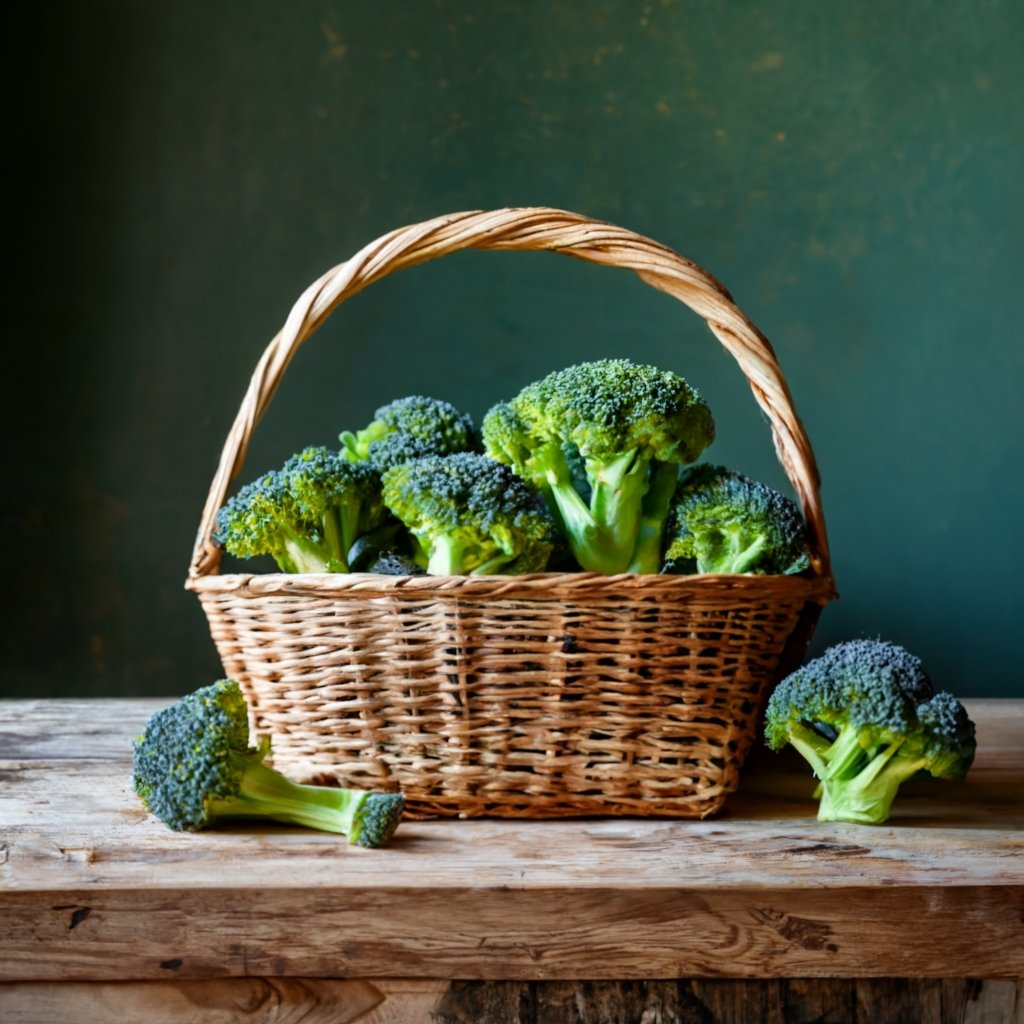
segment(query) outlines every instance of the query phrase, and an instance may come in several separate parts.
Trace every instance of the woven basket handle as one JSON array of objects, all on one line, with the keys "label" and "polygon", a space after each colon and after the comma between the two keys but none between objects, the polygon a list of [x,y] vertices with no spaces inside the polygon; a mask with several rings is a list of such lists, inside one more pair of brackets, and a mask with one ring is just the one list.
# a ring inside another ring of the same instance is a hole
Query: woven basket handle
[{"label": "woven basket handle", "polygon": [[670,294],[700,315],[745,374],[756,400],[770,421],[777,456],[796,492],[808,524],[815,573],[830,576],[828,546],[819,490],[819,477],[812,450],[770,343],[735,305],[726,289],[705,271],[663,245],[622,228],[565,211],[546,208],[513,208],[457,213],[392,231],[363,248],[347,261],[330,270],[307,288],[293,307],[281,331],[270,342],[258,364],[224,446],[202,516],[189,573],[190,578],[217,573],[222,552],[212,538],[216,514],[227,498],[229,487],[242,466],[253,433],[295,353],[340,303],[389,273],[464,249],[543,250],[565,253],[593,263],[633,270],[647,285]]}]

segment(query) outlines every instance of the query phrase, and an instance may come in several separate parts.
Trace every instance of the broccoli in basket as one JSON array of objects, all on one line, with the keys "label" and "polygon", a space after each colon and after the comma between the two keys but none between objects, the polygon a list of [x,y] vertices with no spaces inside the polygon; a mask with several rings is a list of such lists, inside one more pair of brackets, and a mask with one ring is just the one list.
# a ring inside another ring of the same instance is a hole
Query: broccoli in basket
[{"label": "broccoli in basket", "polygon": [[369,462],[382,473],[393,465],[414,458],[473,450],[478,446],[473,420],[446,401],[420,395],[413,395],[394,400],[377,409],[371,422],[357,432],[345,431],[340,434],[342,458],[354,462]]},{"label": "broccoli in basket", "polygon": [[222,680],[192,693],[153,715],[134,746],[133,787],[147,808],[172,829],[193,831],[211,827],[226,819],[269,819],[345,835],[354,846],[377,847],[386,843],[399,825],[405,802],[402,794],[298,784],[263,763],[269,751],[269,743],[253,749],[249,744],[248,713],[243,694],[235,680]]},{"label": "broccoli in basket", "polygon": [[584,570],[605,573],[657,573],[660,567],[662,534],[680,465],[694,461],[713,440],[715,426],[708,406],[684,379],[671,372],[621,359],[607,359],[570,366],[524,388],[516,397],[489,410],[481,427],[486,452],[540,489],[559,518],[575,559]]},{"label": "broccoli in basket", "polygon": [[818,820],[879,824],[886,820],[901,783],[923,770],[940,779],[964,779],[975,754],[974,726],[962,705],[949,692],[936,693],[918,658],[896,644],[868,639],[840,643],[788,676],[773,692],[766,710],[766,740],[773,750],[791,744],[809,762],[820,782]]},{"label": "broccoli in basket", "polygon": [[388,508],[405,525],[419,547],[418,562],[432,575],[483,575],[540,572],[546,567],[553,545],[554,523],[540,496],[506,466],[481,454],[464,452],[441,456],[432,456],[395,465],[383,474],[383,499]]},{"label": "broccoli in basket", "polygon": [[718,573],[789,574],[807,569],[810,565],[803,517],[795,503],[768,486],[720,466],[703,464],[685,469],[673,497],[666,529],[663,571],[671,573]]},{"label": "broccoli in basket", "polygon": [[217,513],[215,537],[229,553],[243,559],[267,554],[274,558],[282,572],[350,572],[356,550],[366,558],[390,541],[398,526],[381,501],[380,475],[368,464],[347,462],[335,451],[313,445],[288,459],[280,470],[272,471],[241,488]]}]

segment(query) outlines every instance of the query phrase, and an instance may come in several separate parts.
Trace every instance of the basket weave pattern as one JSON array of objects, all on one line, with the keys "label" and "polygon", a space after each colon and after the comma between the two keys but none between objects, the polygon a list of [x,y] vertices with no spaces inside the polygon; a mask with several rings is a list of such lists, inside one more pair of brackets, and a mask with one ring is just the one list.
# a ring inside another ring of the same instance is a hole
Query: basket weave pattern
[{"label": "basket weave pattern", "polygon": [[[304,293],[261,359],[226,443],[200,525],[187,585],[198,594],[227,675],[238,680],[249,699],[254,732],[271,737],[275,766],[296,778],[330,775],[347,785],[404,790],[411,815],[555,817],[594,814],[706,816],[734,789],[771,683],[803,653],[821,605],[834,596],[813,454],[770,346],[712,277],[665,247],[617,227],[553,209],[511,209],[452,215],[390,233],[320,278]],[[518,577],[383,577],[367,575],[219,575],[220,550],[212,538],[214,519],[244,461],[249,439],[296,350],[343,300],[388,273],[463,248],[547,249],[630,270],[697,311],[739,363],[772,427],[776,450],[803,507],[811,537],[812,573],[799,577],[713,576],[606,576],[588,573],[543,573]]]}]

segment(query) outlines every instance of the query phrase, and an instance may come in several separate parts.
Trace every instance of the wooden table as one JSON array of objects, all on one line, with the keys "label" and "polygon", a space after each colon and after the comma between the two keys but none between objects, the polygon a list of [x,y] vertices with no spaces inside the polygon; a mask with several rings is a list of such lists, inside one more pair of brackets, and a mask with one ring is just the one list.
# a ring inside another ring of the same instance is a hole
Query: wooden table
[{"label": "wooden table", "polygon": [[795,757],[758,753],[746,767],[744,786],[720,816],[707,820],[432,821],[403,823],[391,846],[378,851],[350,847],[334,836],[299,829],[243,826],[199,834],[174,834],[145,813],[129,786],[131,739],[163,701],[146,700],[0,701],[0,1017],[5,1021],[148,1021],[461,1022],[796,1021],[1015,1021],[1024,1003],[1024,701],[966,701],[978,727],[979,753],[966,783],[913,782],[905,786],[889,823],[879,827],[817,823],[807,767]]}]

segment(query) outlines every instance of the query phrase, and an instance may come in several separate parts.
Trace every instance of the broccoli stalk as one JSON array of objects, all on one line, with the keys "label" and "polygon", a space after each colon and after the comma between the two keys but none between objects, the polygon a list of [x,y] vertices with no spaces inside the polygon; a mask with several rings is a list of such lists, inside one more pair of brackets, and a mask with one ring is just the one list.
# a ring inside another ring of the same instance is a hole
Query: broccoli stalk
[{"label": "broccoli stalk", "polygon": [[942,779],[963,779],[972,763],[975,749],[974,728],[961,704],[947,692],[935,692],[918,659],[899,646],[874,639],[838,644],[782,681],[770,698],[766,714],[766,740],[773,750],[791,744],[808,762],[818,780],[818,820],[878,824],[887,820],[901,784],[923,771]]},{"label": "broccoli stalk", "polygon": [[506,466],[480,454],[463,452],[444,456],[432,456],[393,466],[383,474],[383,495],[385,504],[410,532],[419,548],[415,556],[430,575],[470,575],[515,574],[543,570],[552,549],[553,522],[541,498]]},{"label": "broccoli stalk", "polygon": [[373,838],[379,838],[394,814],[395,795],[356,789],[309,785],[294,782],[263,763],[261,751],[257,750],[241,756],[236,767],[241,773],[237,791],[231,797],[211,799],[207,804],[208,821],[213,822],[231,818],[267,819],[345,835],[355,845],[382,845]]},{"label": "broccoli stalk", "polygon": [[668,498],[680,465],[694,460],[714,438],[714,426],[708,406],[682,378],[670,372],[620,359],[586,363],[553,373],[522,390],[514,399],[490,409],[482,426],[486,453],[505,463],[538,488],[552,506],[578,564],[585,570],[610,574],[625,572],[656,572],[660,569],[661,537],[668,511]]},{"label": "broccoli stalk", "polygon": [[134,746],[133,787],[149,810],[172,829],[193,831],[213,827],[227,819],[266,819],[342,834],[354,845],[375,847],[386,843],[399,825],[405,801],[401,794],[308,785],[294,782],[263,763],[270,750],[268,741],[253,749],[249,744],[247,705],[236,681],[222,680],[188,695],[152,716]]}]

